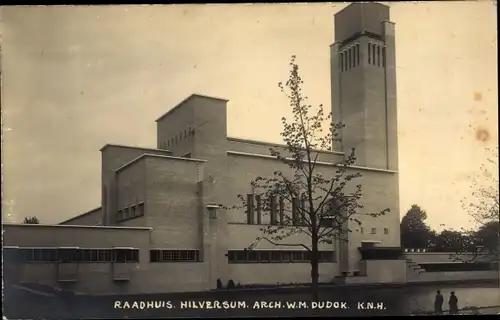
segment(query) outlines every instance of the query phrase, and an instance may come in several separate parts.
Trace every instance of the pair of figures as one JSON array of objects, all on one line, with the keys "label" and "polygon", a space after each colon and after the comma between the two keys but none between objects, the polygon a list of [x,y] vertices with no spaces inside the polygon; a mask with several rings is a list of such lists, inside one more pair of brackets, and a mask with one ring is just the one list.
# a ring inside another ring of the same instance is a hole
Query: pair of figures
[{"label": "pair of figures", "polygon": [[[452,291],[448,302],[449,304],[449,313],[452,314],[458,314],[458,299],[455,294],[456,293]],[[440,314],[444,313],[443,312],[442,305],[443,307],[444,298],[440,291],[438,289],[435,299],[434,307],[435,311],[435,313]]]}]

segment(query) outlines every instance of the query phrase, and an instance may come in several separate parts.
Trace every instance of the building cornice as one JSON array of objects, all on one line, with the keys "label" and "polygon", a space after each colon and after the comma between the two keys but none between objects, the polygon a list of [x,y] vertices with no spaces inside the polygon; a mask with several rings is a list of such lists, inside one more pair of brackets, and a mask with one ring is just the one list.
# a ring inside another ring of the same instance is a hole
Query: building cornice
[{"label": "building cornice", "polygon": [[[227,151],[227,154],[230,155],[243,156],[260,158],[264,159],[277,160],[275,156],[259,154],[250,153],[235,151]],[[375,172],[393,173],[394,174],[398,173],[398,171],[385,169],[373,168],[361,166],[357,166],[353,165],[354,166],[349,166],[348,168],[361,170]],[[342,165],[335,163],[319,161],[316,161],[316,164],[322,166],[334,166],[339,167]],[[293,158],[286,158],[286,160],[295,161]]]}]

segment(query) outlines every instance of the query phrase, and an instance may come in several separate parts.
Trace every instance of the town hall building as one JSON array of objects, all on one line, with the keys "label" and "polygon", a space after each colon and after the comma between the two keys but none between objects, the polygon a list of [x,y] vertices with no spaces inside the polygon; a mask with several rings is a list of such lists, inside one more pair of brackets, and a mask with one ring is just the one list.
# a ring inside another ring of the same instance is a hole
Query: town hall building
[{"label": "town hall building", "polygon": [[[265,284],[310,283],[310,268],[308,250],[261,241],[252,251],[244,250],[260,235],[262,227],[280,221],[271,221],[271,215],[255,210],[226,210],[214,204],[222,204],[227,207],[240,204],[237,194],[245,195],[252,203],[256,196],[249,183],[258,176],[272,176],[274,170],[286,170],[281,162],[270,155],[269,148],[283,146],[227,136],[227,99],[193,94],[157,119],[157,149],[107,144],[100,150],[102,157],[101,182],[102,198],[100,207],[57,225],[4,224],[4,260],[5,280],[14,283],[37,283],[88,294],[121,294],[215,290],[217,283]],[[348,242],[320,245],[320,282],[330,282],[338,278],[353,282],[374,283],[387,282],[402,283],[406,281],[404,260],[395,255],[392,259],[386,258],[382,269],[374,259],[374,255],[363,255],[362,247],[393,252],[400,250],[397,115],[394,23],[390,22],[389,7],[376,3],[353,3],[335,15],[335,42],[330,46],[331,62],[331,105],[334,120],[341,120],[346,125],[342,132],[342,143],[327,151],[318,151],[317,170],[326,175],[335,173],[335,164],[342,160],[351,148],[356,148],[357,163],[348,170],[361,172],[364,194],[361,200],[366,212],[377,212],[389,207],[390,213],[378,218],[363,217],[362,227],[350,233]],[[307,244],[312,242],[304,233],[288,237],[285,242]]]}]

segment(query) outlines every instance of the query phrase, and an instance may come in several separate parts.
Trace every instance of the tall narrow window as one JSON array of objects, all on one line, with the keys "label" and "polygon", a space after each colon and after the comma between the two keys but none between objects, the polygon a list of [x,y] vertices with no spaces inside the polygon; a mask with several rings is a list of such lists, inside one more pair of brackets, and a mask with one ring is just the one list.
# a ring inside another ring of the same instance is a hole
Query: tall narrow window
[{"label": "tall narrow window", "polygon": [[344,57],[344,71],[348,70],[347,69],[347,52],[344,51],[343,55]]},{"label": "tall narrow window", "polygon": [[386,49],[384,46],[382,49],[382,66],[385,67],[386,65]]},{"label": "tall narrow window", "polygon": [[261,197],[260,195],[256,195],[255,197],[256,203],[256,208],[257,220],[257,224],[260,225],[262,221],[261,220],[262,217],[261,212],[261,206],[262,200],[261,202]]},{"label": "tall narrow window", "polygon": [[247,194],[247,224],[254,224],[254,204],[253,202],[254,198],[253,194]]},{"label": "tall narrow window", "polygon": [[346,53],[347,55],[347,70],[351,69],[350,68],[351,62],[351,58],[350,49],[347,49]]},{"label": "tall narrow window", "polygon": [[339,67],[341,71],[344,71],[343,66],[343,53],[340,53],[339,56]]},{"label": "tall narrow window", "polygon": [[368,64],[371,64],[371,43],[368,43]]},{"label": "tall narrow window", "polygon": [[284,215],[284,200],[281,196],[279,200],[279,223],[280,225],[284,225],[285,224]]},{"label": "tall narrow window", "polygon": [[372,64],[375,65],[376,65],[376,46],[374,43],[372,46]]},{"label": "tall narrow window", "polygon": [[350,60],[350,68],[352,69],[354,66],[354,48],[350,48],[349,50],[350,58],[351,62]]},{"label": "tall narrow window", "polygon": [[381,65],[381,61],[380,61],[381,59],[380,46],[377,46],[377,65],[379,66]]},{"label": "tall narrow window", "polygon": [[297,224],[298,226],[298,220],[299,216],[298,211],[298,199],[296,198],[292,198],[292,225],[296,226]]},{"label": "tall narrow window", "polygon": [[277,224],[276,205],[276,201],[277,199],[275,195],[271,195],[273,196],[270,196],[270,223],[271,225],[275,225]]},{"label": "tall narrow window", "polygon": [[356,44],[356,65],[359,65],[360,63],[360,48],[359,44]]}]

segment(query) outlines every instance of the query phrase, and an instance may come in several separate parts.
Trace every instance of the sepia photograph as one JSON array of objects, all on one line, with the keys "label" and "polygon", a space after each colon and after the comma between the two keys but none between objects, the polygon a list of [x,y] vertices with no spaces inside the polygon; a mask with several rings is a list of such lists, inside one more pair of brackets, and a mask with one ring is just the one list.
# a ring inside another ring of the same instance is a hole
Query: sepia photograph
[{"label": "sepia photograph", "polygon": [[0,7],[3,319],[97,319],[219,317],[341,317],[471,315],[500,315],[500,229],[498,169],[498,106],[497,1],[360,2],[116,5],[12,5]]}]

